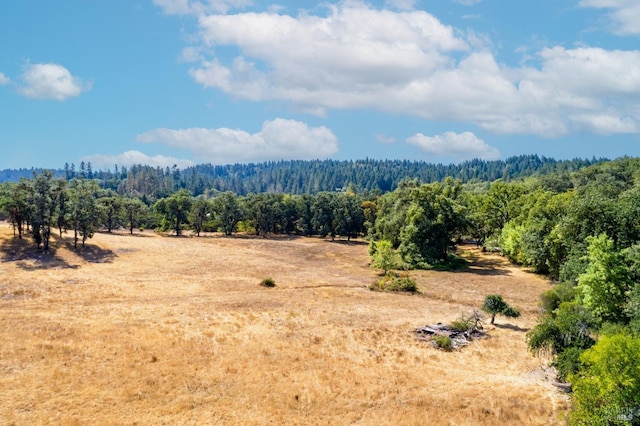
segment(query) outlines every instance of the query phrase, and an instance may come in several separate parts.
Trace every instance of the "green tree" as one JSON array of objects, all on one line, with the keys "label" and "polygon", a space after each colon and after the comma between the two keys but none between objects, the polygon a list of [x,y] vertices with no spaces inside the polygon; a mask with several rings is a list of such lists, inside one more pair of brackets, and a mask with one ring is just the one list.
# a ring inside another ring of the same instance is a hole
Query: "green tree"
[{"label": "green tree", "polygon": [[3,184],[0,194],[0,210],[7,214],[9,222],[11,223],[15,235],[16,231],[19,239],[22,239],[24,232],[24,228],[29,220],[31,212],[31,208],[29,202],[29,183],[25,178],[16,183],[8,182]]},{"label": "green tree", "polygon": [[146,204],[143,203],[140,199],[136,198],[125,198],[123,201],[123,206],[125,213],[127,226],[131,234],[133,234],[133,229],[137,226],[139,226],[148,209]]},{"label": "green tree", "polygon": [[400,243],[398,250],[404,261],[411,265],[418,267],[428,267],[434,264],[448,261],[449,250],[455,247],[455,242],[465,230],[467,224],[463,208],[453,199],[446,196],[446,186],[439,184],[427,184],[411,190],[411,202],[406,212],[405,220],[400,233]]},{"label": "green tree", "polygon": [[336,234],[335,225],[335,194],[327,192],[322,192],[317,195],[311,207],[312,213],[313,214],[312,221],[314,227],[321,237],[331,236],[332,242],[334,239]]},{"label": "green tree", "polygon": [[407,213],[412,201],[412,192],[420,186],[418,180],[403,180],[395,191],[385,194],[378,199],[377,206],[378,207],[374,229],[372,237],[379,240],[389,240],[394,248],[400,247],[401,241],[401,233],[407,221]]},{"label": "green tree", "polygon": [[182,225],[188,223],[188,212],[190,211],[192,203],[192,198],[188,191],[184,189],[182,189],[168,197],[163,198],[157,201],[154,206],[155,210],[162,215],[165,224],[170,228],[174,230],[177,236],[181,235]]},{"label": "green tree", "polygon": [[214,212],[218,219],[220,220],[223,232],[228,236],[232,235],[233,231],[240,220],[242,220],[244,212],[240,202],[238,196],[232,192],[228,191],[219,195],[213,199],[212,206]]},{"label": "green tree", "polygon": [[281,231],[287,234],[292,234],[297,232],[297,228],[298,214],[296,197],[287,194],[282,197],[281,202]]},{"label": "green tree", "polygon": [[122,198],[114,193],[110,190],[107,190],[104,195],[97,200],[102,210],[103,225],[110,234],[113,229],[117,229],[123,225],[123,209]]},{"label": "green tree", "polygon": [[67,181],[59,181],[62,188],[58,193],[58,197],[57,208],[55,214],[55,224],[58,229],[60,238],[62,238],[63,228],[65,231],[68,226],[69,206],[69,194],[67,188]]},{"label": "green tree", "polygon": [[502,181],[494,181],[484,197],[480,210],[482,220],[487,226],[487,234],[499,234],[504,226],[506,224],[520,214],[521,204],[521,196],[526,192],[524,187],[520,184],[512,183],[506,183]]},{"label": "green tree", "polygon": [[640,339],[626,334],[615,334],[610,336],[602,336],[594,346],[582,354],[581,359],[583,366],[579,373],[570,377],[573,386],[573,401],[574,405],[570,419],[572,425],[627,425],[640,423]]},{"label": "green tree", "polygon": [[278,207],[276,198],[269,194],[249,194],[245,199],[245,205],[247,216],[255,230],[257,235],[266,236],[269,232],[273,232],[278,222]]},{"label": "green tree", "polygon": [[77,248],[77,243],[80,236],[84,247],[87,238],[92,238],[96,229],[101,222],[100,211],[96,197],[99,188],[95,180],[75,179],[69,183],[70,194],[69,199],[69,221],[74,231],[74,248]]},{"label": "green tree", "polygon": [[38,248],[42,244],[44,251],[48,251],[51,234],[51,228],[57,224],[55,222],[57,206],[60,199],[60,194],[64,189],[64,180],[54,179],[52,170],[44,170],[30,181],[29,202],[31,206],[31,212],[30,217],[32,234]]},{"label": "green tree", "polygon": [[525,258],[523,251],[523,235],[527,229],[522,225],[518,225],[512,221],[503,226],[500,236],[499,242],[502,252],[510,261],[519,264],[524,264]]},{"label": "green tree", "polygon": [[587,256],[588,264],[586,271],[578,277],[577,292],[581,302],[595,317],[602,321],[620,322],[626,319],[624,311],[627,300],[627,293],[631,286],[625,261],[624,255],[614,248],[613,241],[604,234],[588,238],[588,252]]},{"label": "green tree", "polygon": [[488,295],[485,299],[482,308],[483,311],[491,314],[491,319],[490,323],[494,325],[495,317],[499,314],[505,316],[505,317],[516,318],[520,316],[520,312],[516,309],[512,307],[506,302],[503,299],[501,295]]},{"label": "green tree", "polygon": [[335,211],[336,231],[339,235],[346,236],[348,241],[352,237],[356,237],[363,229],[365,219],[360,200],[357,194],[353,193],[341,193],[336,196],[335,203]]},{"label": "green tree", "polygon": [[301,234],[309,237],[315,233],[313,222],[313,215],[312,206],[315,200],[315,197],[309,194],[304,194],[295,197],[296,215],[297,215],[296,226]]},{"label": "green tree", "polygon": [[211,205],[209,201],[203,198],[196,198],[193,202],[191,208],[189,217],[191,225],[197,236],[199,236],[202,231],[204,227],[206,222],[210,219],[211,213]]},{"label": "green tree", "polygon": [[399,257],[393,249],[391,242],[387,240],[382,240],[378,242],[372,241],[371,240],[369,248],[369,253],[372,259],[371,267],[382,269],[385,275],[391,270],[397,268],[399,263]]}]

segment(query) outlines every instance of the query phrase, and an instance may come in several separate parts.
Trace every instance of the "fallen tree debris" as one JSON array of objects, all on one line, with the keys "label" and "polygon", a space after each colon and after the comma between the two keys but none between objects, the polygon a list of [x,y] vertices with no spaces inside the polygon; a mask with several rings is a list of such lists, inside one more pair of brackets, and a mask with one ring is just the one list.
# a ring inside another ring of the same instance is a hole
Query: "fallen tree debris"
[{"label": "fallen tree debris", "polygon": [[436,347],[447,350],[452,350],[468,345],[475,339],[481,338],[487,336],[483,330],[482,323],[483,318],[476,310],[469,316],[461,315],[460,319],[456,320],[451,324],[438,323],[416,328],[414,332],[420,340],[431,342]]}]

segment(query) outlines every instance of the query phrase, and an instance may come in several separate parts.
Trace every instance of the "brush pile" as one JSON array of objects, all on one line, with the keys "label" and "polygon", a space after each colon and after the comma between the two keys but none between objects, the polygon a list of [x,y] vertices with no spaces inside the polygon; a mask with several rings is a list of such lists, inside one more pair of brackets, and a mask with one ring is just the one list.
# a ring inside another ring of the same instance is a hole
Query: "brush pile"
[{"label": "brush pile", "polygon": [[483,317],[475,310],[471,315],[467,316],[462,314],[460,318],[454,321],[450,324],[439,323],[416,328],[414,332],[420,340],[431,342],[436,348],[447,350],[452,350],[469,345],[473,340],[487,336],[482,327]]}]

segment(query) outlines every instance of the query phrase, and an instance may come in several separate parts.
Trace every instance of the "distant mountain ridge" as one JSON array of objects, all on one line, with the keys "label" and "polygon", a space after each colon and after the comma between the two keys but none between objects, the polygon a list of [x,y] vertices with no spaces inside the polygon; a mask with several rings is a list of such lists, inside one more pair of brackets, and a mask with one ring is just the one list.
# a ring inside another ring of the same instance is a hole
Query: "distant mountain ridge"
[{"label": "distant mountain ridge", "polygon": [[[502,160],[491,161],[476,159],[448,165],[408,160],[296,160],[224,165],[201,164],[183,169],[140,165],[116,167],[112,170],[92,171],[90,163],[84,164],[77,171],[74,164],[66,164],[64,169],[54,170],[56,176],[70,179],[76,177],[97,179],[102,187],[114,190],[122,194],[133,194],[160,197],[182,188],[189,190],[195,196],[205,192],[230,191],[240,195],[265,192],[298,194],[340,190],[352,184],[357,190],[386,192],[394,190],[403,179],[416,179],[425,183],[441,181],[448,177],[459,179],[465,183],[477,181],[493,181],[497,179],[516,179],[528,176],[570,172],[608,160],[603,158],[559,160],[537,155],[521,155]],[[0,182],[13,181],[31,177],[42,169],[28,169],[0,170]]]}]

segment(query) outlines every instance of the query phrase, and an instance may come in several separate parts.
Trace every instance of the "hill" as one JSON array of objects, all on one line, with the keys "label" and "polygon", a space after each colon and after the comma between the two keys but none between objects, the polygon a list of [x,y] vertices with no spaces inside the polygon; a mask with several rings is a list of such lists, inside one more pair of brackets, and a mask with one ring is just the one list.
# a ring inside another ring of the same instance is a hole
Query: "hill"
[{"label": "hill", "polygon": [[[320,160],[310,161],[282,161],[251,164],[217,165],[203,164],[181,170],[176,167],[165,168],[137,165],[130,167],[116,167],[112,170],[93,171],[90,163],[82,163],[78,169],[72,164],[67,164],[64,169],[55,171],[55,176],[64,176],[68,179],[79,176],[97,179],[103,188],[116,190],[121,194],[132,194],[154,198],[161,198],[181,189],[186,189],[195,196],[212,191],[231,191],[239,195],[251,193],[265,193],[314,194],[319,192],[340,190],[351,185],[361,191],[378,191],[383,193],[394,190],[403,179],[416,179],[425,183],[441,181],[448,177],[459,179],[464,183],[481,181],[488,182],[498,179],[510,180],[535,175],[572,172],[605,161],[604,159],[590,159],[556,160],[535,155],[524,155],[496,161],[473,160],[447,165],[405,160],[375,160],[369,159],[353,161]],[[32,177],[32,171],[27,169],[0,171],[0,182],[17,180],[21,177]]]}]

